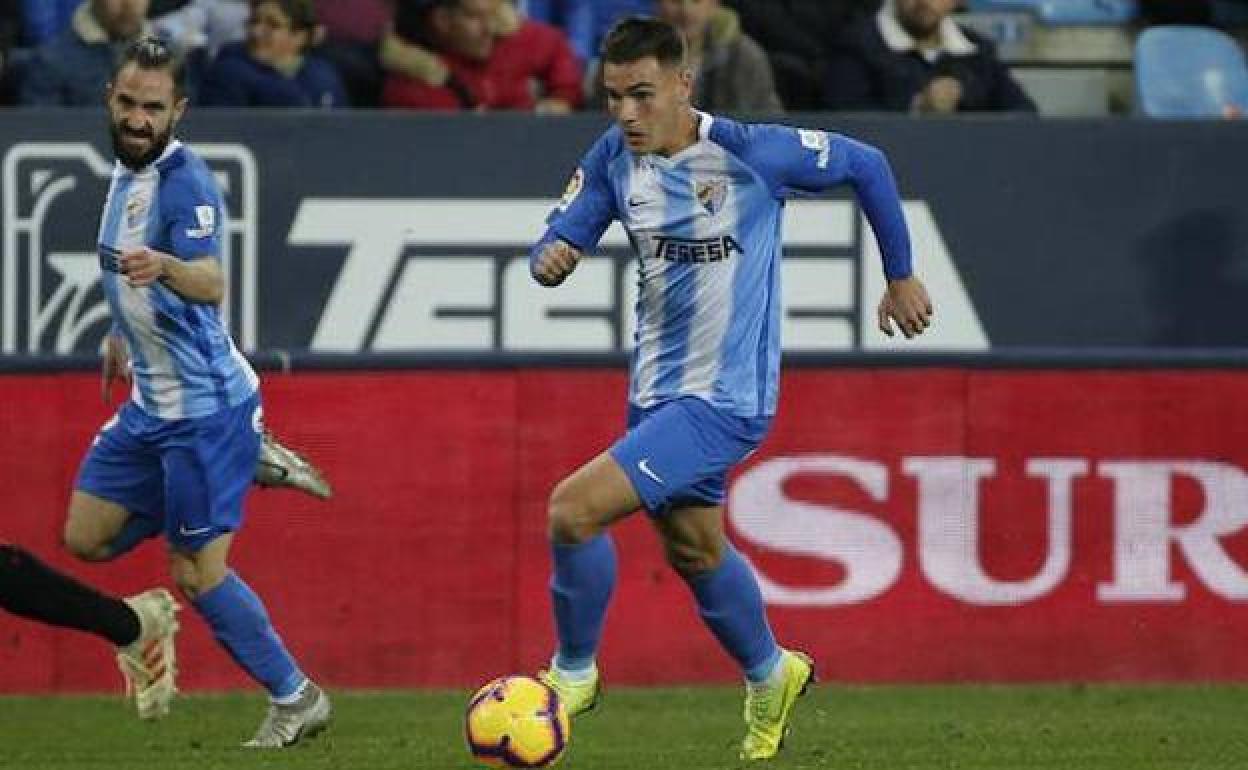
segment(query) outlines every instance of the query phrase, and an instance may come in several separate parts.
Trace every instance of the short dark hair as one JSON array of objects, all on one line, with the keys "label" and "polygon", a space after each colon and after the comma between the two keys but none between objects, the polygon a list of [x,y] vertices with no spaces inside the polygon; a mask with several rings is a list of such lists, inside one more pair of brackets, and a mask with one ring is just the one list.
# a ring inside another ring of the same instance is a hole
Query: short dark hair
[{"label": "short dark hair", "polygon": [[164,40],[153,36],[139,38],[124,49],[113,73],[113,81],[127,65],[133,64],[142,70],[166,70],[173,81],[175,97],[180,98],[185,95],[185,63]]},{"label": "short dark hair", "polygon": [[252,0],[253,7],[264,3],[272,3],[278,6],[284,15],[290,19],[292,28],[297,31],[305,31],[314,30],[318,25],[318,17],[312,0]]},{"label": "short dark hair", "polygon": [[686,45],[682,33],[668,22],[656,18],[635,16],[626,18],[614,25],[604,39],[601,51],[603,62],[622,65],[649,57],[655,57],[660,65],[665,67],[680,66],[686,62]]}]

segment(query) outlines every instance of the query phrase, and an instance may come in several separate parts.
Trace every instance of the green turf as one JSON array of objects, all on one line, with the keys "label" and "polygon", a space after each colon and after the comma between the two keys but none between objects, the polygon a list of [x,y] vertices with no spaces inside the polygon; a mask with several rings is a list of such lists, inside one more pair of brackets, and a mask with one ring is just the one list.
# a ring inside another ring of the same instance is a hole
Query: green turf
[{"label": "green turf", "polygon": [[[1059,768],[1063,770],[1248,768],[1248,687],[821,687],[799,703],[794,735],[774,768],[991,768]],[[186,768],[348,768],[366,770],[473,767],[461,743],[459,719],[467,693],[405,693],[337,693],[337,719],[330,731],[306,746],[275,753],[249,753],[234,747],[259,721],[264,704],[259,696],[202,696],[181,698],[169,720],[156,724],[139,724],[116,698],[0,698],[0,768],[167,770]],[[740,693],[734,689],[618,690],[609,690],[598,712],[575,723],[571,749],[559,766],[573,770],[734,768],[740,729]]]}]

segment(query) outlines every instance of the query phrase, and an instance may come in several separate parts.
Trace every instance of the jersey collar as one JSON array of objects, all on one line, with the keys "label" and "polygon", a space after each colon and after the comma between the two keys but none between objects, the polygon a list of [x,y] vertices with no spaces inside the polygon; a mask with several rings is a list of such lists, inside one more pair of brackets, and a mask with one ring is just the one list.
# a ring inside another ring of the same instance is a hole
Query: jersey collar
[{"label": "jersey collar", "polygon": [[647,157],[661,166],[670,166],[678,163],[687,156],[696,152],[702,143],[709,139],[713,118],[710,114],[694,109],[695,118],[698,122],[697,129],[697,140],[689,146],[670,156],[663,156],[656,153],[651,153]]},{"label": "jersey collar", "polygon": [[149,173],[154,170],[160,170],[163,166],[167,165],[169,161],[183,146],[180,140],[176,138],[172,138],[163,151],[160,156],[151,163],[141,169],[136,171],[122,164],[120,160],[115,160],[115,167],[125,174],[139,175]]}]

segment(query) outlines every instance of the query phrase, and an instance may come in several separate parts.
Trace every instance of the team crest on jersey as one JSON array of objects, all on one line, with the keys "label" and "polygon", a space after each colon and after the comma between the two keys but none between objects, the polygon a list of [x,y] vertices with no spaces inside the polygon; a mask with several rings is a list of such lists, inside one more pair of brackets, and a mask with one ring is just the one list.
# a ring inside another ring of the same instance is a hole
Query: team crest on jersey
[{"label": "team crest on jersey", "polygon": [[578,197],[583,187],[584,178],[584,174],[582,169],[578,167],[570,179],[562,196],[559,206],[560,211],[565,210]]},{"label": "team crest on jersey", "polygon": [[126,218],[127,226],[131,228],[137,227],[142,220],[146,217],[149,209],[150,201],[147,195],[142,193],[138,193],[128,198],[126,206]]},{"label": "team crest on jersey", "polygon": [[695,181],[695,194],[700,205],[711,215],[715,215],[722,209],[727,191],[726,181],[722,179],[714,179],[710,180]]}]

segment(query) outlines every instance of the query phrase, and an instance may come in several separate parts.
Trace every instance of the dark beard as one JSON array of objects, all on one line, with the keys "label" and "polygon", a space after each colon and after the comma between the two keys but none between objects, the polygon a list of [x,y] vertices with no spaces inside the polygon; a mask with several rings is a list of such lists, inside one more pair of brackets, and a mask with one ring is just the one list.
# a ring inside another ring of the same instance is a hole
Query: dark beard
[{"label": "dark beard", "polygon": [[168,145],[171,138],[172,126],[163,133],[155,136],[148,151],[138,154],[131,152],[123,143],[121,129],[115,122],[110,127],[110,133],[115,156],[126,167],[133,171],[139,171],[148,166],[162,154]]},{"label": "dark beard", "polygon": [[917,41],[924,41],[939,29],[940,23],[939,19],[935,24],[925,26],[921,26],[921,22],[904,17],[899,17],[898,20],[903,28]]}]

